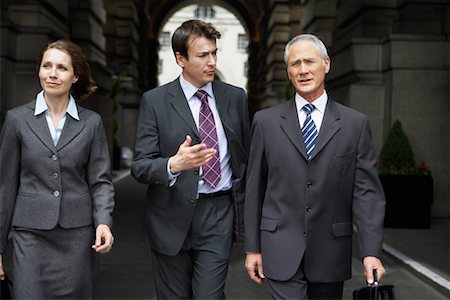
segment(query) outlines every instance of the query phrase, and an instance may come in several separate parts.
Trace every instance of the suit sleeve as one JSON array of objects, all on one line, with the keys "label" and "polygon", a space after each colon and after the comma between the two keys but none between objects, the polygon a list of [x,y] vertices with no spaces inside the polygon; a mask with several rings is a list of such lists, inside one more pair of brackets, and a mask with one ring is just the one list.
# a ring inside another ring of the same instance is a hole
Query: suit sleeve
[{"label": "suit sleeve", "polygon": [[167,164],[169,157],[160,157],[159,136],[157,117],[152,106],[150,95],[145,94],[142,98],[137,127],[135,149],[135,158],[131,168],[131,175],[137,180],[142,183],[153,185],[162,184],[168,184]]},{"label": "suit sleeve", "polygon": [[381,185],[376,167],[376,156],[372,141],[370,127],[367,118],[364,118],[363,124],[358,144],[356,163],[355,185],[353,195],[353,212],[358,232],[360,253],[362,257],[371,256],[381,257],[383,237],[383,226],[385,206],[385,199],[383,189]]},{"label": "suit sleeve", "polygon": [[242,153],[236,155],[238,163],[238,173],[240,178],[235,180],[233,184],[234,194],[234,229],[233,238],[235,242],[243,242],[245,238],[244,210],[245,204],[245,195],[246,173],[248,163],[248,159],[250,140],[250,125],[248,105],[247,97],[244,90],[240,89],[241,97],[241,107],[239,107],[240,120],[240,129],[238,141],[242,148]]},{"label": "suit sleeve", "polygon": [[252,124],[250,150],[247,176],[245,210],[245,251],[260,253],[260,224],[263,204],[266,191],[267,181],[267,165],[264,153],[264,142],[262,126],[263,122],[260,122],[257,113]]},{"label": "suit sleeve", "polygon": [[242,119],[243,141],[243,145],[246,152],[247,153],[249,153],[250,143],[250,135],[251,131],[250,126],[250,118],[248,104],[248,100],[246,96],[245,92],[242,93],[244,93],[243,110],[242,108],[243,114]]},{"label": "suit sleeve", "polygon": [[3,124],[0,136],[0,217],[0,254],[4,253],[6,250],[8,236],[16,199],[18,187],[20,170],[20,158],[21,146],[19,136],[17,135],[15,127],[16,121],[12,119],[11,113],[9,111]]},{"label": "suit sleeve", "polygon": [[91,148],[89,158],[87,175],[88,181],[90,187],[93,204],[93,215],[95,227],[96,227],[100,224],[105,224],[112,228],[112,215],[115,203],[114,198],[114,188],[112,183],[110,165],[110,156],[109,156],[107,140],[105,130],[101,119],[99,116],[95,123],[93,140],[91,144]]}]

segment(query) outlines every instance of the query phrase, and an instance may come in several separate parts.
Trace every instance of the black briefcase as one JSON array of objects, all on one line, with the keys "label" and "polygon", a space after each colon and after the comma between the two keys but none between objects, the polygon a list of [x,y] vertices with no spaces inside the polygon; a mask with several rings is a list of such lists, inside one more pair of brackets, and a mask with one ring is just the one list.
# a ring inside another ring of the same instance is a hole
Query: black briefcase
[{"label": "black briefcase", "polygon": [[0,280],[0,298],[1,300],[12,299],[11,294],[12,284],[8,276],[5,273],[5,278],[4,280]]},{"label": "black briefcase", "polygon": [[361,288],[353,291],[353,299],[356,300],[360,299],[373,300],[394,300],[393,285],[380,285],[377,278],[377,274],[376,269],[373,270],[374,278],[374,283],[370,284],[366,287]]}]

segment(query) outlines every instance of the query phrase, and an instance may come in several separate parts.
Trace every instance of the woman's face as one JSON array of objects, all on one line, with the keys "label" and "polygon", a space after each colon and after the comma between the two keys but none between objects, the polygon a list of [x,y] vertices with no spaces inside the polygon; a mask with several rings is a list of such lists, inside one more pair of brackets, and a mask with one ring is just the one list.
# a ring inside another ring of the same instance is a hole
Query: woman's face
[{"label": "woman's face", "polygon": [[67,52],[57,49],[51,48],[44,52],[41,64],[39,70],[39,77],[41,86],[47,97],[68,97],[70,91],[73,83],[77,82],[78,78],[74,73],[74,71],[71,58]]}]

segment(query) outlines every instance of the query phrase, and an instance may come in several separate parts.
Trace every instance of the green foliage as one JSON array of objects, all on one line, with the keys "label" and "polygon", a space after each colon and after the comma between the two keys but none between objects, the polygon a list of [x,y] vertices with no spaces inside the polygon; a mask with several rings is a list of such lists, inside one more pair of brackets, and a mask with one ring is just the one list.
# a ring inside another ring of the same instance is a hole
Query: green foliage
[{"label": "green foliage", "polygon": [[379,172],[382,175],[430,175],[430,172],[424,161],[417,165],[414,160],[412,148],[399,120],[396,120],[390,130],[386,141],[381,150],[378,166]]}]

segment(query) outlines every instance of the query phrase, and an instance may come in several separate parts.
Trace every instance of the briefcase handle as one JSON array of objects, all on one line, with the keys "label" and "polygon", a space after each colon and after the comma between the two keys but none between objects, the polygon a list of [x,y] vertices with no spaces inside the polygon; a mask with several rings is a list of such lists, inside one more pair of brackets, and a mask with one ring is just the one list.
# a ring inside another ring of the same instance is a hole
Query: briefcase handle
[{"label": "briefcase handle", "polygon": [[374,282],[372,284],[368,283],[368,286],[378,286],[379,284],[377,270],[376,268],[374,269],[373,270],[373,274]]}]

